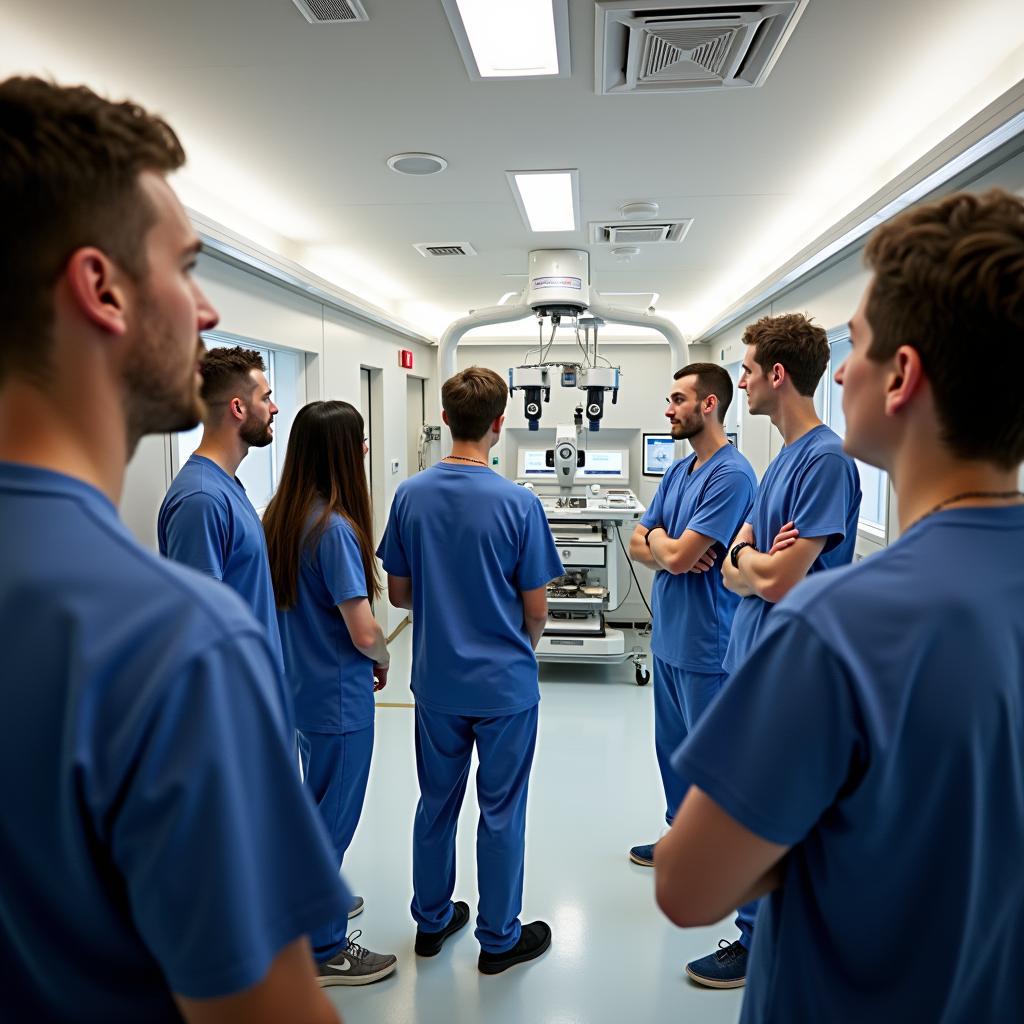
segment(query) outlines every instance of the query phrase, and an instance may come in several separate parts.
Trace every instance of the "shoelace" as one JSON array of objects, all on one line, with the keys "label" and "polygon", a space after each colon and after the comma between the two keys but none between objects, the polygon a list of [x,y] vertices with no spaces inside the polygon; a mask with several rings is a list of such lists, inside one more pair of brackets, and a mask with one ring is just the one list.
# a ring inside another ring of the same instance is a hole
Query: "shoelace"
[{"label": "shoelace", "polygon": [[742,945],[739,941],[730,942],[724,938],[719,941],[719,951],[715,953],[716,959],[724,963],[729,962],[737,957],[743,949]]},{"label": "shoelace", "polygon": [[362,962],[369,951],[354,941],[362,934],[361,930],[357,930],[347,936],[347,941],[346,954],[354,960]]}]

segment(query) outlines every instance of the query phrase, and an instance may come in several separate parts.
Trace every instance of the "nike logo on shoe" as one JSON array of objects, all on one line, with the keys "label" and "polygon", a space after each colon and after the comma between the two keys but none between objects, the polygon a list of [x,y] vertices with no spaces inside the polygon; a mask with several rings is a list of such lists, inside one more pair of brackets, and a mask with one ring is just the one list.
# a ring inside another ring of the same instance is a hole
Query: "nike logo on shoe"
[{"label": "nike logo on shoe", "polygon": [[343,972],[350,970],[351,966],[351,961],[346,959],[343,964],[336,964],[330,963],[323,965],[326,967],[334,971]]}]

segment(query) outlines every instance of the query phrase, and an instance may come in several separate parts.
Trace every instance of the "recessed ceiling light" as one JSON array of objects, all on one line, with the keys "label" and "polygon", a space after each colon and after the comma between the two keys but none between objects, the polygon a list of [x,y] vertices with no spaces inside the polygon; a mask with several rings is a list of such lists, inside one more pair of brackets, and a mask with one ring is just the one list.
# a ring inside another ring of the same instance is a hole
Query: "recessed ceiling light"
[{"label": "recessed ceiling light", "polygon": [[521,214],[530,229],[535,232],[569,232],[577,230],[579,201],[578,184],[578,171],[572,170],[519,171],[505,172]]},{"label": "recessed ceiling light", "polygon": [[387,166],[398,173],[409,175],[420,176],[438,173],[444,170],[448,164],[444,158],[432,154],[424,153],[407,152],[393,155],[387,159]]},{"label": "recessed ceiling light", "polygon": [[441,0],[454,36],[471,79],[565,77],[570,74],[568,23],[568,0]]}]

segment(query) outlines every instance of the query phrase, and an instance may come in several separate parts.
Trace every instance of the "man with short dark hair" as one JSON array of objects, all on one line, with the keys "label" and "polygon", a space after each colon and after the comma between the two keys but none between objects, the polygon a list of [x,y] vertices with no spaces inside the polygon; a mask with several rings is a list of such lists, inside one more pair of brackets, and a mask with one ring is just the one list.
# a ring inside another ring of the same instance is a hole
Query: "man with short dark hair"
[{"label": "man with short dark hair", "polygon": [[[229,585],[247,602],[262,625],[283,669],[283,657],[265,538],[258,514],[235,472],[252,447],[266,447],[273,440],[273,418],[279,410],[272,400],[261,354],[241,346],[209,350],[203,362],[201,396],[205,405],[203,441],[175,477],[159,510],[158,541],[160,554],[187,565]],[[284,699],[291,705],[290,693]]]},{"label": "man with short dark hair", "polygon": [[[725,683],[723,663],[739,598],[724,588],[720,572],[710,570],[745,521],[753,502],[758,481],[749,463],[725,437],[724,418],[733,397],[733,384],[725,368],[712,363],[693,363],[675,372],[665,410],[674,440],[688,440],[694,451],[668,468],[649,507],[630,539],[630,557],[654,570],[652,638],[655,746],[666,802],[665,821],[670,825],[689,785],[671,766],[671,757]],[[629,859],[642,866],[654,866],[654,843],[632,847]]]},{"label": "man with short dark hair", "polygon": [[38,79],[16,78],[0,83],[0,406],[0,639],[4,659],[0,697],[0,951],[5,1020],[50,1021],[330,1022],[338,1018],[319,990],[306,935],[350,904],[316,813],[292,768],[292,749],[276,661],[262,628],[235,594],[142,549],[116,517],[126,464],[143,434],[192,428],[199,419],[200,331],[214,327],[218,316],[191,277],[200,242],[164,176],[184,163],[184,154],[170,126],[131,103],[109,103],[83,87],[65,89]]},{"label": "man with short dark hair", "polygon": [[[1024,452],[1024,411],[1016,375],[991,369],[1015,365],[1024,335],[1024,201],[998,190],[981,197],[962,193],[909,210],[877,229],[865,249],[872,278],[850,324],[852,351],[834,378],[842,386],[847,452],[887,471],[897,494],[901,536],[883,551],[851,567],[812,576],[772,611],[756,645],[674,761],[693,784],[654,865],[659,905],[682,927],[712,923],[743,899],[770,893],[761,910],[741,1022],[779,1021],[938,1021],[955,1024],[1018,1019],[1024,993],[1017,955],[1024,944],[1024,884],[1020,869],[1024,838],[1024,726],[1021,669],[1024,661],[1024,506],[1017,479]],[[985,396],[982,411],[964,396]]]},{"label": "man with short dark hair", "polygon": [[[749,519],[739,530],[721,567],[725,587],[742,598],[733,621],[724,667],[731,674],[741,665],[776,603],[808,574],[850,563],[854,553],[861,496],[859,477],[854,461],[843,453],[841,439],[817,417],[812,396],[829,362],[829,345],[825,331],[800,313],[763,318],[748,326],[742,337],[746,347],[739,387],[746,391],[751,415],[767,415],[783,436],[784,446],[762,477]],[[758,905],[752,902],[739,908],[737,922],[741,938],[687,965],[687,974],[697,983],[721,989],[743,985]]]},{"label": "man with short dark hair", "polygon": [[452,452],[445,460],[399,485],[379,553],[387,572],[390,603],[413,611],[412,689],[416,698],[416,758],[421,796],[414,821],[412,914],[417,924],[416,954],[427,957],[437,954],[446,938],[468,922],[468,904],[452,901],[455,882],[455,834],[475,744],[479,759],[477,782],[480,817],[477,839],[479,899],[476,935],[481,947],[477,969],[491,975],[541,955],[550,946],[551,930],[543,920],[521,925],[527,791],[537,735],[539,691],[535,649],[547,622],[546,584],[564,573],[539,499],[532,493],[490,471],[487,460],[503,426],[509,388],[499,375],[488,369],[472,367],[453,376],[442,388],[442,417],[452,432]]}]

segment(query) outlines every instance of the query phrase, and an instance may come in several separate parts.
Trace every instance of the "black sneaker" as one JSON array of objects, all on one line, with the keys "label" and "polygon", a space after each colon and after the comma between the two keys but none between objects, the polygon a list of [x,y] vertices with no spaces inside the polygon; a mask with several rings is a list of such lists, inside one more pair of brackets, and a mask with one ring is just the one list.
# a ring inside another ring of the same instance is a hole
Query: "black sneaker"
[{"label": "black sneaker", "polygon": [[482,950],[479,956],[478,968],[481,973],[492,975],[500,973],[512,966],[535,959],[545,952],[551,944],[551,929],[544,921],[537,921],[522,926],[520,938],[516,945],[503,953],[490,953]]},{"label": "black sneaker", "polygon": [[686,972],[692,980],[703,986],[720,989],[728,989],[744,986],[749,951],[738,941],[732,942],[723,939],[719,941],[720,950],[691,962],[686,965]]},{"label": "black sneaker", "polygon": [[432,957],[440,951],[446,939],[466,925],[469,919],[469,908],[467,903],[463,901],[454,902],[452,916],[447,926],[438,932],[425,932],[417,929],[415,941],[415,953],[422,957]]},{"label": "black sneaker", "polygon": [[354,940],[362,935],[358,929],[348,937],[348,946],[328,962],[317,964],[317,982],[322,987],[340,985],[353,986],[369,984],[385,978],[395,970],[398,958],[392,954],[376,954],[357,944]]},{"label": "black sneaker", "polygon": [[354,896],[352,904],[348,912],[348,919],[352,919],[362,913],[364,909],[364,899],[360,896]]}]

